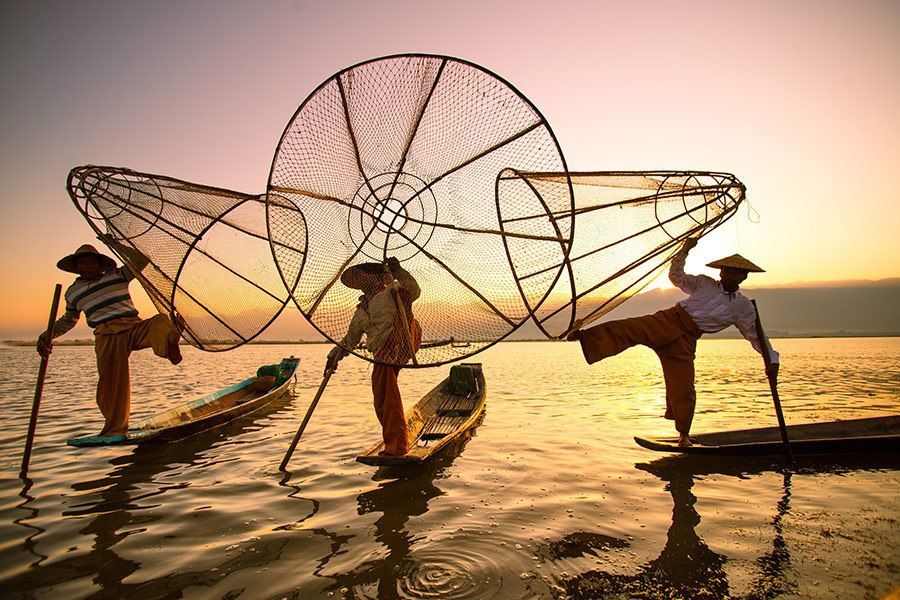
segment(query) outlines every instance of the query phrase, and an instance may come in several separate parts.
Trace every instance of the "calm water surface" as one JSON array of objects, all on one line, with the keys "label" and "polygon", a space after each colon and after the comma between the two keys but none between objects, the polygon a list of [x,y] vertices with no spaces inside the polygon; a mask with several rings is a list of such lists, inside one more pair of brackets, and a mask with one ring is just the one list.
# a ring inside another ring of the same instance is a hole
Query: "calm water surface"
[{"label": "calm water surface", "polygon": [[[378,470],[356,463],[353,458],[379,436],[368,387],[369,365],[353,358],[344,361],[325,394],[285,477],[276,468],[319,382],[328,345],[252,346],[217,355],[186,349],[184,362],[176,368],[144,351],[132,356],[133,418],[147,416],[245,377],[261,365],[294,353],[302,359],[296,394],[227,426],[170,445],[77,449],[65,446],[67,437],[99,430],[101,422],[92,396],[95,382],[93,348],[57,348],[52,357],[31,470],[32,482],[16,477],[39,359],[31,348],[0,348],[0,389],[5,415],[0,447],[0,596],[16,598],[364,598],[745,597],[875,598],[900,585],[900,483],[897,460],[889,457],[844,463],[803,462],[793,473],[783,473],[778,462],[700,462],[642,450],[631,436],[672,434],[671,423],[663,420],[662,375],[653,353],[639,348],[593,366],[586,366],[576,344],[503,343],[480,355],[488,383],[487,414],[466,446],[421,469]],[[784,362],[780,388],[789,423],[900,414],[900,339],[807,339],[777,341]],[[701,340],[697,367],[699,403],[693,431],[772,425],[775,421],[759,359],[744,340]],[[402,372],[401,385],[407,407],[444,377],[446,368]]]}]

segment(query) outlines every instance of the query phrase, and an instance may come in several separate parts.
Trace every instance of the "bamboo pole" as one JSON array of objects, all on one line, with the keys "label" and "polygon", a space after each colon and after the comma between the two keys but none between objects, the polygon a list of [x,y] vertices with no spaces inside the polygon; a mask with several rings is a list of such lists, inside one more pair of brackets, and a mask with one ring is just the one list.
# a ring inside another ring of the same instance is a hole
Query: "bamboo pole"
[{"label": "bamboo pole", "polygon": [[751,300],[756,314],[756,330],[763,356],[766,373],[770,388],[781,435],[785,450],[786,455],[790,464],[793,464],[793,458],[788,435],[784,418],[777,388],[777,380],[769,374],[768,368],[771,363],[771,357],[769,351],[769,345],[762,326],[756,300]]},{"label": "bamboo pole", "polygon": [[313,413],[336,367],[330,365],[325,371],[323,379],[317,392],[308,409],[306,414],[279,467],[279,471],[285,471],[288,463]]},{"label": "bamboo pole", "polygon": [[[28,431],[22,460],[20,476],[25,477],[28,471],[39,411],[48,363],[49,353],[47,358],[42,356],[37,379]],[[52,341],[62,288],[61,284],[56,284],[47,326],[48,342],[52,346]]]}]

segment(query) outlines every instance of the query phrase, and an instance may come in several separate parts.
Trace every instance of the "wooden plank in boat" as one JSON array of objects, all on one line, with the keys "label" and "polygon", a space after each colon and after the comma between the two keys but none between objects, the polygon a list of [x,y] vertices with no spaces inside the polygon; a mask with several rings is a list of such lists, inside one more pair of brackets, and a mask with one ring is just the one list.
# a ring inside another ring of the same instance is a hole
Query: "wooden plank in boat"
[{"label": "wooden plank in boat", "polygon": [[[861,419],[792,425],[787,428],[793,454],[800,455],[833,455],[878,452],[900,452],[900,416],[888,416]],[[639,445],[650,450],[691,454],[733,456],[762,456],[783,454],[784,450],[778,427],[761,428],[691,435],[694,445],[687,447],[678,447],[678,438],[634,438]]]},{"label": "wooden plank in boat", "polygon": [[375,466],[399,465],[420,463],[427,460],[449,445],[467,435],[483,413],[486,401],[486,384],[480,363],[463,363],[476,369],[476,380],[478,384],[478,392],[469,396],[453,395],[449,390],[449,376],[428,393],[406,412],[406,416],[410,448],[409,452],[403,456],[380,456],[379,452],[384,450],[383,442],[377,443],[355,459],[360,463]]}]

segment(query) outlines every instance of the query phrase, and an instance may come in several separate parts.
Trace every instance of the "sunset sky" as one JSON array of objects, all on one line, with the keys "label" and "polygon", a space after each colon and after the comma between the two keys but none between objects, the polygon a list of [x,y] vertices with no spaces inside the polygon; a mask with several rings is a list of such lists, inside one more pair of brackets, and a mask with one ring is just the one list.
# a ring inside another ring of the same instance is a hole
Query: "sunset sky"
[{"label": "sunset sky", "polygon": [[[481,64],[516,85],[547,117],[573,170],[695,169],[734,172],[747,186],[750,207],[699,244],[687,267],[697,273],[708,260],[738,251],[768,270],[753,279],[755,285],[900,277],[900,2],[489,2],[357,2],[296,0],[252,2],[6,2],[0,10],[3,150],[0,160],[0,338],[33,338],[44,328],[53,283],[70,284],[72,277],[55,269],[55,262],[84,242],[98,243],[64,191],[68,169],[81,164],[116,165],[251,193],[264,192],[273,153],[284,126],[302,100],[334,72],[367,58],[403,52],[445,53]],[[86,337],[84,325],[68,337]]]}]

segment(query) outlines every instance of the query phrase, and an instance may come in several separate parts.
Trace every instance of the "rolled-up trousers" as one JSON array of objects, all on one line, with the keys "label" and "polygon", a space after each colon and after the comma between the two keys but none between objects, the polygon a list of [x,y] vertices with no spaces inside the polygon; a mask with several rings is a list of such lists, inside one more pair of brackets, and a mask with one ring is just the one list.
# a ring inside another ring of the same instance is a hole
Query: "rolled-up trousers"
[{"label": "rolled-up trousers", "polygon": [[159,314],[144,321],[137,317],[124,317],[101,324],[95,328],[95,348],[99,378],[96,396],[96,401],[105,420],[100,436],[125,435],[128,429],[130,412],[130,388],[129,357],[132,351],[150,347],[157,356],[168,358],[168,335],[174,329],[169,317]]},{"label": "rolled-up trousers", "polygon": [[664,375],[666,391],[666,407],[665,418],[674,420],[677,431],[685,435],[689,433],[697,400],[694,385],[694,363],[697,339],[703,334],[688,313],[679,304],[671,308],[649,315],[607,322],[582,331],[580,340],[585,359],[590,364],[619,353],[635,345],[644,345],[654,350],[660,360]]}]

